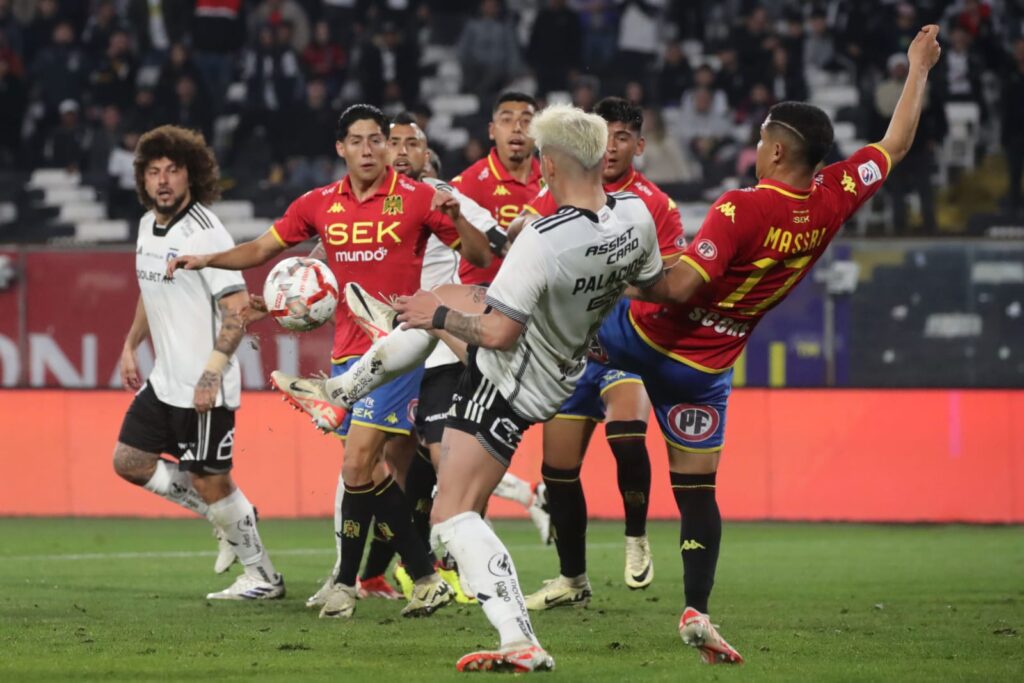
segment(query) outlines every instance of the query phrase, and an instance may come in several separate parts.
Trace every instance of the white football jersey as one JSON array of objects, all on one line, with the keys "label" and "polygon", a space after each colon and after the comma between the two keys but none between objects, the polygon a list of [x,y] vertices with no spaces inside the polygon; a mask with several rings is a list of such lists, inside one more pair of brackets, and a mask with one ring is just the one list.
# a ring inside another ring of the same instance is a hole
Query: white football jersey
[{"label": "white football jersey", "polygon": [[[169,405],[184,408],[193,407],[194,388],[205,367],[220,329],[221,319],[218,303],[219,297],[247,289],[241,272],[210,268],[194,271],[178,269],[171,280],[164,278],[168,260],[180,255],[214,253],[232,248],[235,242],[215,214],[199,203],[193,203],[166,226],[157,226],[153,211],[145,213],[140,222],[136,254],[136,270],[155,353],[155,364],[148,381],[161,401]],[[241,386],[239,365],[234,356],[224,372],[216,405],[234,409],[239,406]]]},{"label": "white football jersey", "polygon": [[535,422],[550,419],[573,390],[584,369],[588,347],[604,318],[620,298],[626,284],[649,287],[663,274],[654,221],[644,203],[634,194],[625,192],[609,194],[608,203],[597,213],[569,206],[561,207],[555,214],[533,222],[519,234],[487,292],[486,304],[526,326],[525,331],[510,350],[479,349],[476,359],[481,373],[494,384],[518,414]]},{"label": "white football jersey", "polygon": [[[435,235],[431,234],[424,253],[421,275],[421,288],[428,291],[442,284],[460,284],[459,272],[460,254],[440,241]],[[500,226],[491,213],[444,181],[433,178],[425,177],[421,180],[437,189],[449,192],[459,201],[461,214],[472,225],[483,233]],[[425,363],[425,367],[431,368],[460,362],[457,357],[445,343],[438,343]]]}]

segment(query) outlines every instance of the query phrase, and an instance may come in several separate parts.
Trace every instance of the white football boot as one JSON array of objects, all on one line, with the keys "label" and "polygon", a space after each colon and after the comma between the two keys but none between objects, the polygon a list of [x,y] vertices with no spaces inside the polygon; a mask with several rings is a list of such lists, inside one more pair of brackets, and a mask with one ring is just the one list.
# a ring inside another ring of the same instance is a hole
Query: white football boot
[{"label": "white football boot", "polygon": [[538,611],[564,606],[587,607],[592,596],[591,586],[586,574],[573,578],[569,578],[561,575],[554,579],[545,581],[542,588],[526,597],[526,605],[528,609]]},{"label": "white football boot", "polygon": [[252,600],[268,600],[284,598],[286,592],[283,577],[278,573],[276,582],[270,583],[244,573],[239,575],[232,585],[222,591],[207,594],[206,598],[210,600],[235,600],[239,601]]},{"label": "white football boot", "polygon": [[721,637],[707,615],[702,613],[691,607],[686,607],[680,619],[678,628],[680,636],[684,643],[699,650],[702,662],[706,664],[743,664],[744,660],[738,652]]},{"label": "white football boot", "polygon": [[346,304],[351,316],[354,320],[373,341],[385,336],[394,329],[397,312],[389,305],[371,295],[357,283],[351,281],[345,285],[344,291]]},{"label": "white football boot", "polygon": [[514,645],[497,650],[473,652],[462,657],[457,663],[456,667],[459,672],[478,672],[527,673],[537,671],[549,671],[554,669],[555,663],[552,657],[540,646],[528,642],[521,645]]},{"label": "white football boot", "polygon": [[351,618],[354,613],[358,596],[357,589],[352,586],[332,582],[326,593],[324,603],[319,614],[319,618]]},{"label": "white football boot", "polygon": [[412,595],[401,614],[406,617],[418,617],[429,616],[442,607],[454,601],[454,590],[436,573],[415,583],[413,588]]},{"label": "white football boot", "polygon": [[650,585],[654,577],[653,561],[647,535],[636,537],[626,536],[625,541],[625,564],[624,577],[626,585],[631,589],[643,589]]}]

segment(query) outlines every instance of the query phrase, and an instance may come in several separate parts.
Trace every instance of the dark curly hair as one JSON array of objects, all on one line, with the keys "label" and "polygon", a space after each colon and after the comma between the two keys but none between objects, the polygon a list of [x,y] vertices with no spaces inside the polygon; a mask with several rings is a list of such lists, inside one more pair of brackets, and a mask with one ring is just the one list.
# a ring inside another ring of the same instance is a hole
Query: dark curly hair
[{"label": "dark curly hair", "polygon": [[218,164],[212,151],[207,145],[203,135],[199,132],[171,125],[164,125],[149,131],[142,135],[136,148],[134,166],[137,195],[142,205],[150,210],[155,204],[145,191],[145,170],[152,161],[163,158],[169,159],[188,170],[189,187],[192,200],[204,204],[208,204],[218,199],[221,193]]}]

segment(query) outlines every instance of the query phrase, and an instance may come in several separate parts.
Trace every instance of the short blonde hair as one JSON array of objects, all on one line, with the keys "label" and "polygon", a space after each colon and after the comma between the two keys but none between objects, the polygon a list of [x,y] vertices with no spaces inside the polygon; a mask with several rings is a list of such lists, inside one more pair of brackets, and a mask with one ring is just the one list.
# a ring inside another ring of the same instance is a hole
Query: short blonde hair
[{"label": "short blonde hair", "polygon": [[580,164],[584,170],[590,171],[598,167],[604,157],[608,142],[607,122],[599,116],[587,113],[576,107],[566,104],[550,105],[535,116],[530,125],[529,134],[542,154],[547,150],[557,149]]}]

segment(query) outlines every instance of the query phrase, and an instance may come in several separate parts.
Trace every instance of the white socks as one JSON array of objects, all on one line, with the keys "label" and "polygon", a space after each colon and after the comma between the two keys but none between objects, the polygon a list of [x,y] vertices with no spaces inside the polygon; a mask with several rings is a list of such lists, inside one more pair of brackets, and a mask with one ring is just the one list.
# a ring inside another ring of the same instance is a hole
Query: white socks
[{"label": "white socks", "polygon": [[506,548],[493,531],[476,512],[464,512],[434,526],[434,533],[456,560],[461,575],[477,597],[489,621],[498,630],[502,648],[514,644],[530,643],[539,646],[532,627],[514,565]]},{"label": "white socks", "polygon": [[279,578],[260,539],[256,526],[254,509],[241,490],[237,489],[226,497],[209,505],[209,518],[233,548],[247,575],[269,583],[275,583]]},{"label": "white socks", "polygon": [[347,409],[375,389],[421,365],[431,353],[439,340],[424,330],[396,328],[387,335],[376,341],[366,353],[341,375],[326,380],[325,387],[332,403]]},{"label": "white socks", "polygon": [[336,550],[336,561],[331,573],[332,582],[337,576],[341,566],[342,538],[342,504],[345,487],[341,472],[339,473],[334,504],[334,527]]},{"label": "white socks", "polygon": [[174,464],[162,459],[158,459],[154,473],[148,482],[142,487],[201,516],[208,516],[208,507],[193,486],[189,472],[179,470]]},{"label": "white socks", "polygon": [[532,499],[532,491],[530,485],[525,481],[510,473],[506,472],[494,490],[493,494],[501,498],[517,502],[527,508],[531,505]]}]

